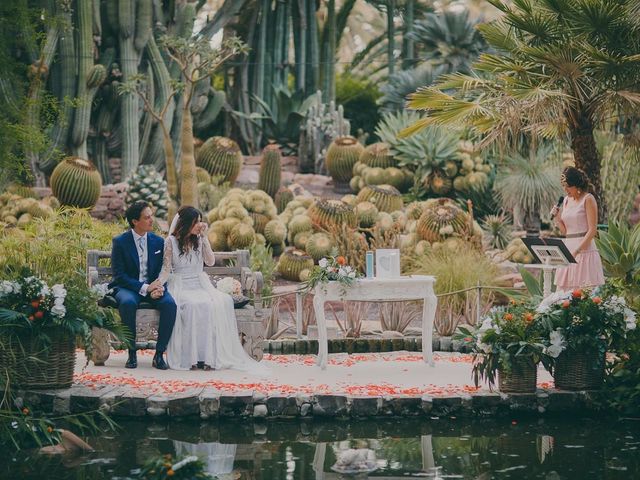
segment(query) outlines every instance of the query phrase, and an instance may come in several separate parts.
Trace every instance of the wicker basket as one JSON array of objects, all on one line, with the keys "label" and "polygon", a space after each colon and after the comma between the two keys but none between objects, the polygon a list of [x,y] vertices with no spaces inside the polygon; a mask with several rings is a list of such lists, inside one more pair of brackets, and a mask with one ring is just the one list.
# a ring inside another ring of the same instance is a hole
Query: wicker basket
[{"label": "wicker basket", "polygon": [[51,340],[50,348],[46,349],[30,335],[3,337],[0,343],[0,365],[6,365],[13,370],[13,383],[16,387],[26,389],[60,389],[69,388],[72,383],[76,357],[75,346],[75,338],[68,333],[48,333]]},{"label": "wicker basket", "polygon": [[498,371],[498,383],[500,391],[506,393],[532,393],[536,391],[537,379],[537,365],[528,359],[526,360],[519,360],[514,363],[509,374],[500,369]]},{"label": "wicker basket", "polygon": [[597,352],[590,353],[574,352],[564,351],[556,360],[554,373],[555,387],[564,390],[592,390],[601,388],[604,377],[604,372],[605,362],[604,355]]}]

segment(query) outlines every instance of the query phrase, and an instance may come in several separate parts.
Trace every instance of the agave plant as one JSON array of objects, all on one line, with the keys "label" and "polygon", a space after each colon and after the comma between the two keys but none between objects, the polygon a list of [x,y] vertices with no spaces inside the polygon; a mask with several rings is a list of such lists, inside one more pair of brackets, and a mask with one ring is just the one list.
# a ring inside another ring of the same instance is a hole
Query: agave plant
[{"label": "agave plant", "polygon": [[436,13],[427,13],[424,18],[415,22],[411,32],[407,35],[415,40],[417,49],[421,57],[438,65],[442,65],[449,72],[461,71],[469,72],[471,63],[475,61],[482,52],[489,48],[476,26],[483,20],[470,18],[468,11],[462,11],[447,11]]},{"label": "agave plant", "polygon": [[299,139],[301,125],[311,104],[315,101],[317,94],[311,95],[305,99],[303,91],[299,90],[292,93],[285,87],[274,86],[273,99],[273,106],[268,105],[263,99],[253,96],[260,113],[255,112],[248,115],[242,112],[234,111],[235,115],[249,120],[265,134],[267,141],[272,141],[280,145],[284,155],[290,155],[295,153]]},{"label": "agave plant", "polygon": [[638,224],[631,230],[623,224],[621,225],[610,223],[608,227],[608,231],[600,231],[596,243],[601,256],[604,268],[608,276],[622,279],[626,284],[631,284],[638,273],[640,273],[640,224]]},{"label": "agave plant", "polygon": [[407,95],[416,91],[418,88],[430,85],[437,81],[438,77],[448,71],[443,67],[434,67],[428,62],[411,69],[397,72],[389,76],[387,83],[379,88],[383,95],[378,101],[381,113],[393,113],[404,109]]},{"label": "agave plant", "polygon": [[563,192],[560,182],[560,159],[558,153],[548,146],[543,146],[535,150],[531,150],[530,155],[526,157],[518,153],[514,153],[505,157],[502,165],[499,169],[494,185],[494,190],[504,210],[513,212],[515,219],[522,219],[525,230],[532,232],[539,232],[542,215],[551,210],[558,198]]},{"label": "agave plant", "polygon": [[428,176],[437,168],[442,166],[447,160],[454,160],[458,158],[458,148],[459,136],[440,127],[433,127],[427,128],[412,136],[405,138],[398,138],[398,133],[409,125],[415,122],[420,117],[416,112],[403,111],[395,114],[386,114],[378,125],[375,132],[382,141],[390,145],[391,150],[401,167],[406,167],[415,172],[416,179],[420,180]]},{"label": "agave plant", "polygon": [[504,250],[511,240],[512,234],[512,227],[508,217],[506,214],[500,214],[498,215],[487,215],[482,222],[482,227],[488,237],[490,246],[497,249]]}]

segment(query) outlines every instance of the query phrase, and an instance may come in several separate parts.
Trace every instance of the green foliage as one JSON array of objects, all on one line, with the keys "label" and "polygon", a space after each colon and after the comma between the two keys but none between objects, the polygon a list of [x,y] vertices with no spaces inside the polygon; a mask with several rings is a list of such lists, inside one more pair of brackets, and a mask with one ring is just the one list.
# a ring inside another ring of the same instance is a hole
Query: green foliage
[{"label": "green foliage", "polygon": [[492,248],[504,250],[511,240],[512,232],[512,227],[506,214],[500,214],[498,215],[489,215],[484,218],[481,225],[488,238],[490,247]]},{"label": "green foliage", "polygon": [[[276,262],[273,257],[272,247],[266,246],[260,243],[255,242],[250,248],[251,262],[251,270],[261,272],[263,277],[263,284],[262,295],[265,297],[270,297],[273,292],[273,287],[274,275],[276,268]],[[264,301],[266,305],[270,305],[272,300],[268,298]]]},{"label": "green foliage", "polygon": [[[475,318],[476,292],[472,289],[478,285],[487,286],[494,286],[499,273],[497,267],[481,252],[472,247],[451,249],[445,247],[435,251],[428,252],[422,255],[404,256],[403,274],[434,275],[438,280],[435,285],[435,292],[439,295],[438,304],[439,313],[436,319],[435,326],[440,335],[450,335],[454,333],[459,322],[463,320],[470,324],[475,324]],[[482,304],[486,305],[492,302],[493,294],[485,288],[482,292]],[[470,289],[469,293],[464,291]]]},{"label": "green foliage", "polygon": [[367,139],[368,144],[376,141],[376,137],[372,134],[379,119],[379,115],[377,102],[381,95],[376,85],[372,82],[362,78],[357,77],[345,72],[336,78],[336,103],[343,106],[345,118],[349,120],[352,132],[357,132],[362,131],[370,134]]},{"label": "green foliage", "polygon": [[599,236],[596,241],[603,263],[607,275],[624,280],[628,284],[632,284],[634,279],[640,272],[640,224],[637,224],[633,229],[629,229],[626,225],[618,225],[614,223],[609,223],[607,231],[600,231]]},{"label": "green foliage", "polygon": [[338,282],[342,291],[346,292],[346,289],[354,284],[358,278],[362,276],[358,271],[351,266],[347,264],[347,259],[343,256],[338,254],[338,250],[334,249],[329,256],[320,260],[318,265],[314,266],[306,282],[305,289],[312,290],[317,286],[331,282]]},{"label": "green foliage", "polygon": [[560,159],[557,151],[550,146],[543,146],[526,156],[516,153],[504,157],[503,162],[499,167],[493,188],[504,210],[512,212],[516,215],[522,215],[525,219],[533,217],[539,218],[549,212],[556,203],[558,198],[563,192],[560,182]]},{"label": "green foliage", "polygon": [[378,100],[381,113],[392,113],[404,110],[408,95],[418,90],[418,88],[429,86],[436,82],[439,76],[447,71],[442,67],[434,67],[429,63],[425,63],[415,68],[396,72],[389,76],[387,83],[379,87],[382,95]]},{"label": "green foliage", "polygon": [[508,374],[521,363],[537,365],[541,361],[547,369],[552,369],[552,358],[546,354],[544,341],[547,335],[544,324],[536,318],[535,309],[537,302],[525,303],[512,301],[509,306],[493,308],[476,329],[460,327],[454,338],[461,340],[471,347],[474,354],[473,371],[474,382],[477,387],[482,379],[486,379],[491,387],[495,384],[496,374],[499,370]]}]

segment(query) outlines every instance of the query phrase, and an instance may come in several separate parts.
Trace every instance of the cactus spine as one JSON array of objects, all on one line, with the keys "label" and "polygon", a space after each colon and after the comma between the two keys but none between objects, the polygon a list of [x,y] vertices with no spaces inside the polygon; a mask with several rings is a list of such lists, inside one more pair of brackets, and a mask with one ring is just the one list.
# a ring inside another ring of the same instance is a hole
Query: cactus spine
[{"label": "cactus spine", "polygon": [[281,153],[278,145],[267,145],[263,150],[259,175],[258,189],[260,189],[264,191],[272,197],[274,198],[280,186],[281,178]]},{"label": "cactus spine", "polygon": [[100,195],[102,183],[100,174],[92,163],[86,160],[75,157],[68,157],[60,162],[51,175],[50,182],[53,194],[59,200],[61,204],[81,208],[89,208],[95,205]]},{"label": "cactus spine", "polygon": [[210,175],[222,176],[224,182],[234,183],[242,167],[243,159],[240,149],[236,142],[226,137],[211,137],[199,148],[196,161],[197,165],[206,169]]}]

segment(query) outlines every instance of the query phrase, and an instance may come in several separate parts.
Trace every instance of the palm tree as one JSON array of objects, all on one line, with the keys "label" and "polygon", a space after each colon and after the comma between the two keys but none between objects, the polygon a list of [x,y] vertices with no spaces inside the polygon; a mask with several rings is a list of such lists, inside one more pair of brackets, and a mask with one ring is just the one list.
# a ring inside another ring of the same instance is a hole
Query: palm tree
[{"label": "palm tree", "polygon": [[487,44],[476,27],[482,22],[482,19],[471,19],[467,10],[457,11],[448,10],[443,12],[425,14],[424,18],[415,22],[412,29],[408,36],[416,42],[416,49],[420,58],[437,65],[441,65],[451,72],[461,71],[468,72],[472,63],[476,60],[481,53],[487,50]]},{"label": "palm tree", "polygon": [[640,25],[629,10],[635,0],[519,0],[507,4],[500,0],[487,0],[505,14],[499,20],[478,27],[486,40],[497,53],[484,54],[473,66],[475,74],[453,74],[446,77],[433,87],[421,89],[410,97],[409,107],[426,111],[430,114],[403,132],[405,136],[430,124],[465,124],[484,137],[485,145],[497,139],[510,143],[518,142],[521,133],[548,138],[563,135],[569,138],[577,167],[588,173],[599,199],[601,219],[606,215],[600,172],[601,163],[594,137],[594,128],[605,127],[617,118],[632,117],[640,105]]}]

